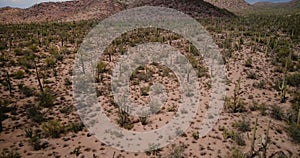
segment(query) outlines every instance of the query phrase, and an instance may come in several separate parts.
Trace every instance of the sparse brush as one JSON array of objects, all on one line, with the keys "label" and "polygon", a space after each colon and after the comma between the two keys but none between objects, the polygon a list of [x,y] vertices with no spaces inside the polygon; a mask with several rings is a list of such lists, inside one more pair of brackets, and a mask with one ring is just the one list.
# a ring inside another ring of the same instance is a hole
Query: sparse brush
[{"label": "sparse brush", "polygon": [[77,156],[79,156],[81,154],[80,147],[76,147],[72,152],[69,153],[72,154],[73,156],[73,154]]},{"label": "sparse brush", "polygon": [[169,158],[184,158],[188,156],[184,153],[186,148],[185,145],[181,145],[177,146],[176,145],[172,145],[172,148],[170,154],[169,153]]},{"label": "sparse brush", "polygon": [[247,145],[246,144],[246,143],[241,134],[235,132],[231,130],[225,129],[223,129],[223,135],[224,139],[229,139],[229,138],[235,141],[238,145],[243,146]]},{"label": "sparse brush", "polygon": [[149,121],[148,118],[149,120],[149,116],[146,112],[145,114],[141,114],[143,115],[139,117],[139,119],[142,125],[147,125]]},{"label": "sparse brush", "polygon": [[148,155],[152,155],[156,156],[161,150],[159,147],[159,144],[149,144],[149,149],[148,149],[144,152]]},{"label": "sparse brush", "polygon": [[126,129],[132,129],[133,127],[133,125],[129,117],[129,107],[127,106],[123,106],[125,107],[119,107],[119,112],[118,117],[119,117],[117,121],[120,126]]},{"label": "sparse brush", "polygon": [[296,124],[297,123],[293,123],[289,125],[288,130],[289,134],[291,137],[293,142],[298,143],[300,143],[300,125]]},{"label": "sparse brush", "polygon": [[27,86],[23,84],[19,84],[18,87],[21,93],[22,93],[27,97],[33,96],[34,94],[34,89]]},{"label": "sparse brush", "polygon": [[50,108],[51,107],[54,105],[54,100],[55,98],[53,94],[48,90],[47,90],[43,92],[38,94],[39,106],[42,107]]},{"label": "sparse brush", "polygon": [[21,158],[20,154],[14,149],[9,150],[5,148],[6,149],[3,149],[1,153],[0,158]]},{"label": "sparse brush", "polygon": [[71,123],[66,127],[67,131],[71,131],[75,133],[76,133],[83,130],[84,126],[83,123],[71,122],[73,123]]},{"label": "sparse brush", "polygon": [[55,120],[50,120],[46,122],[44,122],[41,126],[41,127],[43,131],[47,136],[51,136],[53,138],[57,138],[61,135],[60,134],[64,132],[64,128],[59,121]]},{"label": "sparse brush", "polygon": [[242,120],[236,121],[233,125],[234,127],[238,129],[238,131],[243,132],[251,131],[250,125],[250,121],[247,121],[243,118]]},{"label": "sparse brush", "polygon": [[192,137],[196,140],[200,139],[199,138],[199,132],[197,131],[198,132],[194,132],[192,133]]},{"label": "sparse brush", "polygon": [[227,158],[247,158],[247,157],[243,152],[236,148],[233,148],[228,155],[228,156],[225,157]]},{"label": "sparse brush", "polygon": [[32,105],[29,105],[28,109],[26,111],[27,117],[33,121],[33,122],[40,123],[44,121],[45,121],[45,119],[43,113],[41,113],[39,109],[36,107]]},{"label": "sparse brush", "polygon": [[271,113],[270,113],[272,118],[279,120],[283,120],[285,116],[283,111],[281,107],[276,105],[272,105],[274,106],[271,106]]}]

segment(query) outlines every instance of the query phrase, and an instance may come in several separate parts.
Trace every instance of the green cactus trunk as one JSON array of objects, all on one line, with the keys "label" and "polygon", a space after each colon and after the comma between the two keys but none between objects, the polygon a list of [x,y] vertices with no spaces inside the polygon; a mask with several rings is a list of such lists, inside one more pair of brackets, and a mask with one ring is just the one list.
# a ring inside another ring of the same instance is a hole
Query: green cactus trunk
[{"label": "green cactus trunk", "polygon": [[41,93],[44,93],[44,90],[40,79],[38,69],[35,61],[34,60],[35,71],[36,69],[36,74],[39,86]]},{"label": "green cactus trunk", "polygon": [[7,78],[6,78],[9,90],[11,96],[12,92],[12,86],[10,81],[10,77],[8,72],[6,72],[6,74]]},{"label": "green cactus trunk", "polygon": [[258,118],[256,118],[255,125],[253,132],[253,136],[251,142],[251,149],[250,153],[253,154],[254,154],[254,149],[256,137],[256,133],[257,129]]}]

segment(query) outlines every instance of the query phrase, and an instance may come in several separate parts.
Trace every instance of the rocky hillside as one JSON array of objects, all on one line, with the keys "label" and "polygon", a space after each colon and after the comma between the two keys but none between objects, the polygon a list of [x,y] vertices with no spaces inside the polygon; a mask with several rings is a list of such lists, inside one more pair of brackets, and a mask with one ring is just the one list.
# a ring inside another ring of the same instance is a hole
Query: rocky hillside
[{"label": "rocky hillside", "polygon": [[6,7],[0,9],[0,23],[20,23],[54,21],[74,21],[94,19],[102,19],[108,16],[125,9],[140,6],[148,5],[157,6],[161,6],[173,8],[184,12],[198,18],[201,17],[221,17],[232,16],[233,14],[224,9],[220,9],[202,0],[192,0],[188,2],[184,1],[174,1],[170,0],[164,1],[156,0],[152,1],[148,0],[136,1],[129,1],[107,0],[74,0],[76,1],[58,2],[47,2],[38,4],[26,9],[19,9]]},{"label": "rocky hillside", "polygon": [[130,7],[135,7],[148,5],[166,7],[176,9],[190,15],[195,18],[204,17],[220,17],[233,16],[233,14],[225,9],[221,9],[213,5],[202,0],[191,0],[187,1],[181,0],[167,0],[163,1],[159,0],[141,0],[135,2],[128,5]]},{"label": "rocky hillside", "polygon": [[210,3],[220,8],[224,8],[226,9],[234,12],[239,11],[243,9],[247,9],[246,8],[250,7],[250,4],[249,4],[243,0],[229,0],[231,1],[227,0],[205,0],[205,1]]},{"label": "rocky hillside", "polygon": [[93,19],[101,19],[117,12],[124,9],[126,7],[122,4],[115,0],[90,0],[86,1],[82,0],[74,0],[76,1],[56,2],[47,2],[38,4],[26,9],[5,8],[0,10],[0,23],[11,23],[34,22],[40,22],[60,20],[65,21],[73,21]]},{"label": "rocky hillside", "polygon": [[292,1],[284,3],[279,3],[261,2],[255,3],[253,6],[254,11],[259,13],[263,12],[275,14],[299,14],[300,12],[300,0],[292,0]]}]

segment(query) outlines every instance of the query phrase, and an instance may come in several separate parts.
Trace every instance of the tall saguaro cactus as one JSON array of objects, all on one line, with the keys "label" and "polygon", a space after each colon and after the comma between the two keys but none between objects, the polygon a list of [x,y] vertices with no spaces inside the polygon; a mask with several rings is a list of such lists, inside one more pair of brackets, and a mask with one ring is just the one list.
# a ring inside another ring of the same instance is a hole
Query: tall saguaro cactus
[{"label": "tall saguaro cactus", "polygon": [[6,79],[8,86],[10,94],[11,96],[12,92],[12,86],[10,81],[10,77],[8,71],[6,73]]},{"label": "tall saguaro cactus", "polygon": [[284,103],[286,100],[287,82],[286,77],[287,77],[288,67],[289,63],[291,59],[291,52],[290,52],[288,57],[286,58],[284,72],[282,82],[279,86],[279,89],[281,93],[281,103]]},{"label": "tall saguaro cactus", "polygon": [[33,59],[35,68],[38,81],[39,86],[41,93],[44,93],[44,91],[40,78],[38,70],[36,63],[35,59],[34,61]]},{"label": "tall saguaro cactus", "polygon": [[255,148],[255,144],[256,136],[257,126],[258,118],[256,118],[255,125],[253,132],[253,136],[251,142],[251,149],[250,153],[253,154],[254,154]]},{"label": "tall saguaro cactus", "polygon": [[4,131],[3,130],[2,120],[3,114],[2,109],[2,105],[0,105],[0,132]]}]

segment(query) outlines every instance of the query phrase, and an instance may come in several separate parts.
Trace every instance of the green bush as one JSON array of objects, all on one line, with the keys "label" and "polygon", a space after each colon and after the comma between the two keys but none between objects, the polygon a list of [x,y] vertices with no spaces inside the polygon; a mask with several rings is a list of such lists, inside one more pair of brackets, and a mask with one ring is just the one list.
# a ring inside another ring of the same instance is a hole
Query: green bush
[{"label": "green bush", "polygon": [[141,95],[144,96],[148,96],[149,95],[150,87],[148,86],[146,87],[142,87],[140,90]]},{"label": "green bush", "polygon": [[224,139],[229,139],[229,138],[235,141],[238,145],[243,146],[247,145],[246,144],[246,143],[242,136],[240,136],[242,135],[231,130],[225,129],[223,129],[223,135]]},{"label": "green bush", "polygon": [[260,104],[262,105],[258,105],[260,106],[258,107],[260,112],[262,116],[266,116],[267,114],[267,106],[264,104]]},{"label": "green bush", "polygon": [[200,139],[199,138],[199,132],[197,131],[198,132],[194,132],[192,133],[192,137],[196,140]]},{"label": "green bush", "polygon": [[232,149],[230,154],[227,156],[225,157],[228,158],[246,158],[247,156],[241,151],[235,148],[233,149]]},{"label": "green bush", "polygon": [[50,120],[46,122],[44,122],[41,126],[41,127],[43,131],[47,136],[51,136],[53,138],[59,138],[60,134],[64,132],[64,128],[59,121],[55,120]]},{"label": "green bush", "polygon": [[3,41],[1,41],[0,44],[0,50],[4,50],[7,49],[7,44]]},{"label": "green bush", "polygon": [[18,87],[21,93],[25,95],[27,97],[33,96],[34,94],[34,89],[30,88],[31,87],[26,86],[23,84],[19,84]]},{"label": "green bush", "polygon": [[54,99],[55,99],[54,95],[50,94],[52,93],[46,90],[45,92],[38,94],[39,104],[40,107],[46,107],[48,108],[53,106],[54,104]]},{"label": "green bush", "polygon": [[245,63],[245,67],[252,67],[252,59],[250,58],[248,58]]},{"label": "green bush", "polygon": [[246,119],[244,119],[234,122],[233,127],[237,128],[238,130],[239,131],[244,132],[251,131],[250,124],[250,122],[245,120]]},{"label": "green bush", "polygon": [[297,123],[293,123],[289,126],[288,131],[293,141],[297,143],[300,143],[300,125],[295,124]]},{"label": "green bush", "polygon": [[287,84],[292,86],[297,87],[298,86],[299,88],[300,84],[300,73],[294,73],[296,74],[288,75],[287,78]]},{"label": "green bush", "polygon": [[24,55],[23,50],[19,48],[16,48],[14,51],[14,53],[18,56],[20,56]]},{"label": "green bush", "polygon": [[277,106],[278,105],[274,105],[272,106],[271,107],[271,113],[270,113],[272,118],[276,119],[277,120],[283,120],[284,118],[284,113],[281,107]]},{"label": "green bush", "polygon": [[188,156],[185,154],[184,153],[186,147],[183,145],[178,146],[174,145],[172,145],[172,148],[170,153],[169,158],[183,158]]},{"label": "green bush", "polygon": [[30,107],[26,110],[27,116],[27,117],[33,121],[33,122],[40,123],[44,121],[45,121],[44,115],[43,115],[37,107],[31,105],[31,107]]},{"label": "green bush", "polygon": [[34,62],[33,62],[35,57],[34,54],[28,54],[30,55],[26,55],[24,56],[19,58],[18,60],[18,64],[21,66],[25,67],[27,69],[33,69],[34,67]]},{"label": "green bush", "polygon": [[29,143],[33,148],[35,150],[40,150],[42,147],[40,138],[38,136],[34,136],[29,139]]},{"label": "green bush", "polygon": [[19,70],[12,76],[16,79],[20,79],[24,78],[25,73],[23,72],[25,71]]},{"label": "green bush", "polygon": [[73,122],[71,123],[66,127],[67,131],[71,131],[75,133],[77,133],[79,131],[83,130],[84,126],[83,123],[79,123],[75,122],[74,124]]},{"label": "green bush", "polygon": [[45,60],[46,66],[52,68],[54,68],[56,63],[56,59],[52,57],[47,57]]}]

